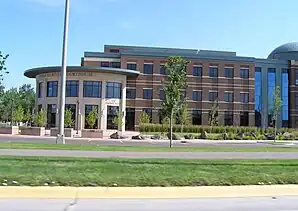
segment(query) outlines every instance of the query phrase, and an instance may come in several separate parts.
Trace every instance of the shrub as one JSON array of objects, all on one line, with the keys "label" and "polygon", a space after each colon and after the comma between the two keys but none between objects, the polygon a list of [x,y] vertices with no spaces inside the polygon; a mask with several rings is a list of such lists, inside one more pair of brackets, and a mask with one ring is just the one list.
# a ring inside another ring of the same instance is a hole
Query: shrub
[{"label": "shrub", "polygon": [[185,137],[183,138],[188,139],[194,139],[194,138],[193,134],[187,134],[183,136]]},{"label": "shrub", "polygon": [[47,122],[47,114],[46,110],[42,109],[34,116],[34,122],[37,127],[45,127],[45,126]]}]

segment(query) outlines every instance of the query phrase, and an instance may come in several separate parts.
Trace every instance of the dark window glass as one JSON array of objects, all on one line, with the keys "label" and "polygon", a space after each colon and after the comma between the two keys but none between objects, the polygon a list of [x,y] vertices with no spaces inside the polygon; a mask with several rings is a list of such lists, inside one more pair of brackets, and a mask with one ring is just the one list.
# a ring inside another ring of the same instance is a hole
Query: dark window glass
[{"label": "dark window glass", "polygon": [[114,68],[121,68],[121,63],[119,62],[111,62],[111,67]]},{"label": "dark window glass", "polygon": [[51,81],[47,82],[47,97],[57,97],[58,95],[58,81]]},{"label": "dark window glass", "polygon": [[105,61],[103,62],[101,62],[101,67],[109,67],[110,65],[110,63]]},{"label": "dark window glass", "polygon": [[[267,100],[268,104],[268,111],[272,111],[274,102],[274,95],[276,84],[276,75],[275,68],[268,68],[268,72],[267,74],[268,80],[267,78],[268,84],[267,88],[268,92]],[[272,121],[268,121],[268,124],[272,124]]]},{"label": "dark window glass", "polygon": [[75,80],[68,80],[70,81],[66,81],[66,97],[78,97],[79,93],[79,81]]},{"label": "dark window glass", "polygon": [[153,74],[153,64],[144,64],[144,74]]},{"label": "dark window glass", "polygon": [[193,66],[193,76],[196,76],[201,77],[202,75],[202,67],[197,66]]},{"label": "dark window glass", "polygon": [[44,87],[44,82],[39,82],[38,87],[38,98],[42,98],[43,97]]},{"label": "dark window glass", "polygon": [[160,90],[160,100],[164,100],[165,98],[165,94],[164,90]]},{"label": "dark window glass", "polygon": [[102,83],[99,81],[84,81],[83,84],[83,97],[95,98],[99,98],[101,97],[102,89]]},{"label": "dark window glass", "polygon": [[136,70],[137,68],[137,64],[135,63],[127,63],[127,69],[132,70]]},{"label": "dark window glass", "polygon": [[216,67],[209,67],[209,77],[218,77],[218,68]]},{"label": "dark window glass", "polygon": [[151,89],[143,89],[143,99],[152,99],[153,97],[153,90]]},{"label": "dark window glass", "polygon": [[289,90],[289,81],[287,69],[284,69],[282,75],[282,85],[281,89],[282,107],[281,117],[282,116],[283,127],[288,127],[289,113],[289,96],[288,98]]},{"label": "dark window glass", "polygon": [[233,93],[227,92],[225,93],[224,94],[224,101],[227,102],[233,102]]},{"label": "dark window glass", "polygon": [[249,126],[249,113],[245,111],[246,112],[240,112],[240,126]]},{"label": "dark window glass", "polygon": [[240,69],[240,78],[246,78],[244,79],[249,78],[249,69]]},{"label": "dark window glass", "polygon": [[229,126],[233,125],[233,112],[231,111],[225,111],[224,117],[225,125]]},{"label": "dark window glass", "polygon": [[[87,122],[87,120],[86,122],[87,117],[92,110],[93,109],[95,109],[97,113],[99,112],[98,105],[87,105],[86,103],[85,108],[85,127],[86,129],[90,129],[90,127]],[[97,121],[92,129],[97,129],[98,127],[98,119]]]},{"label": "dark window glass", "polygon": [[143,112],[146,112],[150,118],[150,124],[152,121],[152,109],[150,108],[143,108]]},{"label": "dark window glass", "polygon": [[106,98],[113,98],[120,99],[121,97],[121,83],[115,82],[107,82],[106,85]]},{"label": "dark window glass", "polygon": [[56,114],[57,108],[56,104],[48,104],[47,107],[47,126],[50,127],[55,127],[56,123]]},{"label": "dark window glass", "polygon": [[110,49],[110,52],[113,53],[119,53],[119,49]]},{"label": "dark window glass", "polygon": [[209,92],[209,101],[216,101],[217,99],[217,94],[219,93],[215,92]]},{"label": "dark window glass", "polygon": [[295,109],[298,109],[298,94],[295,94]]},{"label": "dark window glass", "polygon": [[195,101],[201,101],[201,91],[193,91],[192,96],[192,100]]},{"label": "dark window glass", "polygon": [[117,129],[118,126],[116,125],[114,120],[117,116],[117,112],[119,111],[119,107],[117,106],[107,106],[107,129],[113,129],[113,130]]},{"label": "dark window glass", "polygon": [[166,68],[164,64],[161,64],[160,67],[160,74],[163,75],[167,75]]},{"label": "dark window glass", "polygon": [[248,103],[249,101],[249,94],[247,93],[240,93],[240,102],[243,103]]},{"label": "dark window glass", "polygon": [[233,74],[234,70],[233,68],[225,68],[225,77],[228,78],[233,78]]},{"label": "dark window glass", "polygon": [[126,98],[129,99],[135,99],[136,97],[136,89],[126,89]]},{"label": "dark window glass", "polygon": [[195,125],[201,125],[202,123],[202,114],[200,110],[193,110],[192,113],[192,124]]},{"label": "dark window glass", "polygon": [[38,107],[38,111],[39,113],[42,109],[42,104],[39,104]]},{"label": "dark window glass", "polygon": [[65,109],[70,109],[72,113],[72,118],[71,116],[73,123],[72,127],[73,127],[76,119],[76,113],[77,115],[76,110],[76,104],[65,104]]}]

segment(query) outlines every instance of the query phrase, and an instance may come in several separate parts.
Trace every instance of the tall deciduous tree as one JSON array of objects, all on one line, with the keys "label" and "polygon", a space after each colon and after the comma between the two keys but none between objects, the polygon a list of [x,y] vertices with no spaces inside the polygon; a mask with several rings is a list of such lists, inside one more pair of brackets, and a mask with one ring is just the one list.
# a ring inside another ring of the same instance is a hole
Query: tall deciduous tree
[{"label": "tall deciduous tree", "polygon": [[213,102],[212,105],[211,110],[209,112],[208,119],[208,123],[210,127],[211,125],[211,132],[212,130],[212,129],[214,126],[218,126],[219,123],[218,122],[219,117],[218,112],[219,107],[218,102],[217,100]]},{"label": "tall deciduous tree", "polygon": [[165,95],[165,98],[162,103],[162,108],[165,115],[165,117],[169,117],[170,121],[169,124],[170,142],[170,147],[172,147],[173,123],[173,119],[177,114],[181,108],[183,102],[181,99],[181,93],[186,87],[186,77],[187,73],[186,71],[189,61],[177,56],[173,57],[169,57],[169,58],[165,66],[167,74],[167,80],[163,83],[163,87]]},{"label": "tall deciduous tree", "polygon": [[181,109],[179,113],[179,121],[181,125],[181,133],[183,133],[184,126],[189,124],[190,123],[191,117],[190,113],[188,109],[188,107],[186,103],[183,103],[181,107]]},{"label": "tall deciduous tree", "polygon": [[2,82],[4,78],[4,75],[9,74],[9,70],[8,72],[6,66],[6,61],[9,56],[8,54],[2,54],[1,50],[0,53],[0,85],[1,89],[0,90],[4,91],[3,90],[3,86]]},{"label": "tall deciduous tree", "polygon": [[19,124],[23,119],[24,117],[24,110],[22,106],[22,105],[19,104],[16,109],[16,110],[13,111],[13,113],[12,117],[13,121],[15,121],[18,126]]}]

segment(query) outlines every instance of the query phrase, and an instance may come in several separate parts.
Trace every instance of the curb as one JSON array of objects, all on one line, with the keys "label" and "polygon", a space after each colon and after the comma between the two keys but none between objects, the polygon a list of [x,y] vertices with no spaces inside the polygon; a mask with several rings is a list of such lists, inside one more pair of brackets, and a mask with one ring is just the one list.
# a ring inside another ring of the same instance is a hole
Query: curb
[{"label": "curb", "polygon": [[298,185],[274,185],[270,186],[213,186],[191,187],[113,187],[40,187],[0,187],[0,199],[9,199],[13,198],[30,199],[96,199],[107,199],[105,198],[114,199],[136,199],[147,198],[145,199],[156,198],[162,199],[169,198],[219,198],[242,197],[260,197],[293,196],[298,196]]}]

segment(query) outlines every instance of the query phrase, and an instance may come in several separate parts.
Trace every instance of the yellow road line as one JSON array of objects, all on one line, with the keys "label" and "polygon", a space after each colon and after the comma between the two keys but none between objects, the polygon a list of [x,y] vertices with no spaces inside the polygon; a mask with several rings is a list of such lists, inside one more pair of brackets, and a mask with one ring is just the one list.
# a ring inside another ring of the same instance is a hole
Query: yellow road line
[{"label": "yellow road line", "polygon": [[298,185],[275,185],[273,186],[224,186],[218,187],[214,186],[206,187],[130,187],[123,187],[125,188],[117,187],[74,187],[0,187],[0,198],[40,198],[38,199],[49,198],[55,199],[72,198],[88,199],[97,198],[199,198],[222,197],[257,197],[280,196],[298,196]]}]

